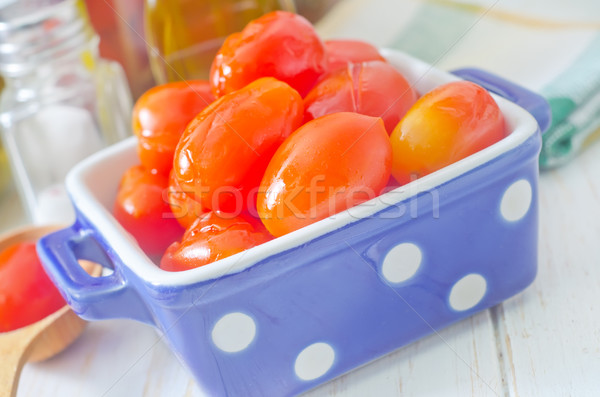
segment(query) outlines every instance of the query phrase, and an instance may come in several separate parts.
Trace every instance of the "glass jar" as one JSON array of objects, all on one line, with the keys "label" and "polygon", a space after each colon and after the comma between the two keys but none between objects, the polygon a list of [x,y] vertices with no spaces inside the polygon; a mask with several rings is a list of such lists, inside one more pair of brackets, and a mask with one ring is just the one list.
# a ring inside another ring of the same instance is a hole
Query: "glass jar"
[{"label": "glass jar", "polygon": [[160,84],[172,81],[191,79],[207,79],[212,61],[214,57],[228,35],[242,30],[248,22],[272,11],[279,10],[294,11],[294,2],[290,0],[146,0],[144,12],[145,20],[145,32],[152,71],[156,82]]},{"label": "glass jar", "polygon": [[50,223],[73,221],[73,211],[64,188],[64,179],[67,173],[77,162],[106,145],[122,139],[130,134],[129,122],[132,105],[131,97],[122,68],[118,63],[106,61],[98,57],[98,38],[91,27],[83,0],[12,0],[0,7],[0,73],[4,78],[5,86],[0,99],[0,125],[2,139],[20,195],[31,218],[36,223]]}]

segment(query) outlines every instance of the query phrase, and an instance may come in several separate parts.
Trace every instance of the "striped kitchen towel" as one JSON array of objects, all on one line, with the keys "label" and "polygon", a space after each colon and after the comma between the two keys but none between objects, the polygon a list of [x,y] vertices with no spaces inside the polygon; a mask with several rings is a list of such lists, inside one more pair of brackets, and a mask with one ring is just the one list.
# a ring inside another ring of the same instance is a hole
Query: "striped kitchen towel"
[{"label": "striped kitchen towel", "polygon": [[441,69],[450,70],[465,67],[479,67],[518,83],[545,96],[551,106],[553,118],[552,125],[545,135],[540,161],[541,166],[547,168],[563,164],[596,138],[600,138],[600,1],[595,0],[456,0],[341,0],[317,26],[324,38],[352,38],[366,40],[378,46],[400,49]]}]

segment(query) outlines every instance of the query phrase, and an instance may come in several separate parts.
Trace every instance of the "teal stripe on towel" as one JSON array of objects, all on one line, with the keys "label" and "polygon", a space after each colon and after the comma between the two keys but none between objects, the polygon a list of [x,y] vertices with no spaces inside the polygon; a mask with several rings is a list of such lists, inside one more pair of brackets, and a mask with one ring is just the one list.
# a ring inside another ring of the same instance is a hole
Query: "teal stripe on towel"
[{"label": "teal stripe on towel", "polygon": [[444,54],[450,50],[475,22],[479,16],[471,12],[458,8],[429,3],[424,3],[391,46],[406,52],[429,63],[437,62]]}]

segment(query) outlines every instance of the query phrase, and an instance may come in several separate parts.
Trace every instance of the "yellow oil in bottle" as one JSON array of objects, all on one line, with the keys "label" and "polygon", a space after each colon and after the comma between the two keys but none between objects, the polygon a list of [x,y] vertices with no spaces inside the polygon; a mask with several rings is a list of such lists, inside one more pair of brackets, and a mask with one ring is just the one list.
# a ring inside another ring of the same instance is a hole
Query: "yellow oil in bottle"
[{"label": "yellow oil in bottle", "polygon": [[266,13],[276,10],[294,11],[294,4],[292,0],[145,0],[145,30],[152,72],[157,83],[161,84],[166,82],[190,79],[207,79],[213,58],[227,36],[232,33],[241,31],[248,22]]}]

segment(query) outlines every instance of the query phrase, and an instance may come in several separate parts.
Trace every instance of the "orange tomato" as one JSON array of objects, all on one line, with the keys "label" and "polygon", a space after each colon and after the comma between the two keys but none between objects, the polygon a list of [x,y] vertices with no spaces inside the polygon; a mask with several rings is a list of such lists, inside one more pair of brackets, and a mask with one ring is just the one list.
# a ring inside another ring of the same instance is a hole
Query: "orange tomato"
[{"label": "orange tomato", "polygon": [[382,57],[377,48],[370,44],[362,41],[354,40],[327,40],[325,44],[329,67],[329,71],[335,71],[339,69],[347,67],[347,63],[360,63],[377,60],[385,62],[385,58]]},{"label": "orange tomato", "polygon": [[184,231],[171,211],[169,204],[162,192],[166,192],[168,184],[168,178],[160,174],[155,174],[147,170],[142,166],[134,166],[125,172],[120,184],[113,211],[115,217],[126,230],[131,233],[143,250],[150,256],[161,255],[170,244],[180,238]]},{"label": "orange tomato", "polygon": [[296,131],[282,144],[273,157],[266,171],[260,187],[257,203],[258,213],[268,231],[276,237],[283,235],[315,222],[379,195],[388,183],[392,159],[392,153],[389,139],[381,119],[353,113],[335,113],[309,122]]},{"label": "orange tomato", "polygon": [[187,127],[175,152],[174,165],[174,175],[180,187],[204,207],[215,211],[234,212],[238,213],[246,208],[247,198],[258,185],[273,154],[286,137],[302,123],[303,105],[299,94],[287,84],[272,78],[262,78],[237,91],[220,98],[196,117]]},{"label": "orange tomato", "polygon": [[242,217],[232,217],[225,214],[210,212],[203,217],[196,220],[186,231],[181,242],[175,242],[167,250],[161,260],[160,266],[163,270],[172,271],[182,271],[202,266],[227,257],[270,240],[271,236],[256,228]]},{"label": "orange tomato", "polygon": [[214,100],[208,81],[190,80],[191,81],[165,84],[153,88],[144,93],[137,101],[133,110],[132,121],[133,131],[138,138],[138,152],[141,162],[147,169],[155,171],[168,176],[173,164],[173,153],[182,133],[189,122]]},{"label": "orange tomato", "polygon": [[274,77],[287,83],[304,96],[312,87],[320,76],[326,72],[327,62],[324,45],[311,24],[304,17],[288,12],[276,11],[267,14],[249,23],[241,32],[230,35],[226,40],[214,59],[210,74],[210,80],[215,96],[219,97],[239,89],[261,77]]},{"label": "orange tomato", "polygon": [[316,85],[305,98],[305,122],[329,114],[340,112],[354,112],[383,119],[386,129],[389,135],[403,116],[415,102],[417,97],[416,93],[405,78],[392,66],[380,60],[356,64],[348,63],[346,67],[330,74]]},{"label": "orange tomato", "polygon": [[31,324],[41,320],[64,306],[65,302],[56,288],[44,271],[36,252],[35,242],[24,242],[10,245],[0,253],[0,332],[8,332]]},{"label": "orange tomato", "polygon": [[485,89],[471,82],[460,81],[443,85],[426,94],[418,100],[394,130],[391,137],[394,158],[392,172],[396,180],[402,184],[431,173],[481,150],[506,137],[504,118],[495,101]]}]

